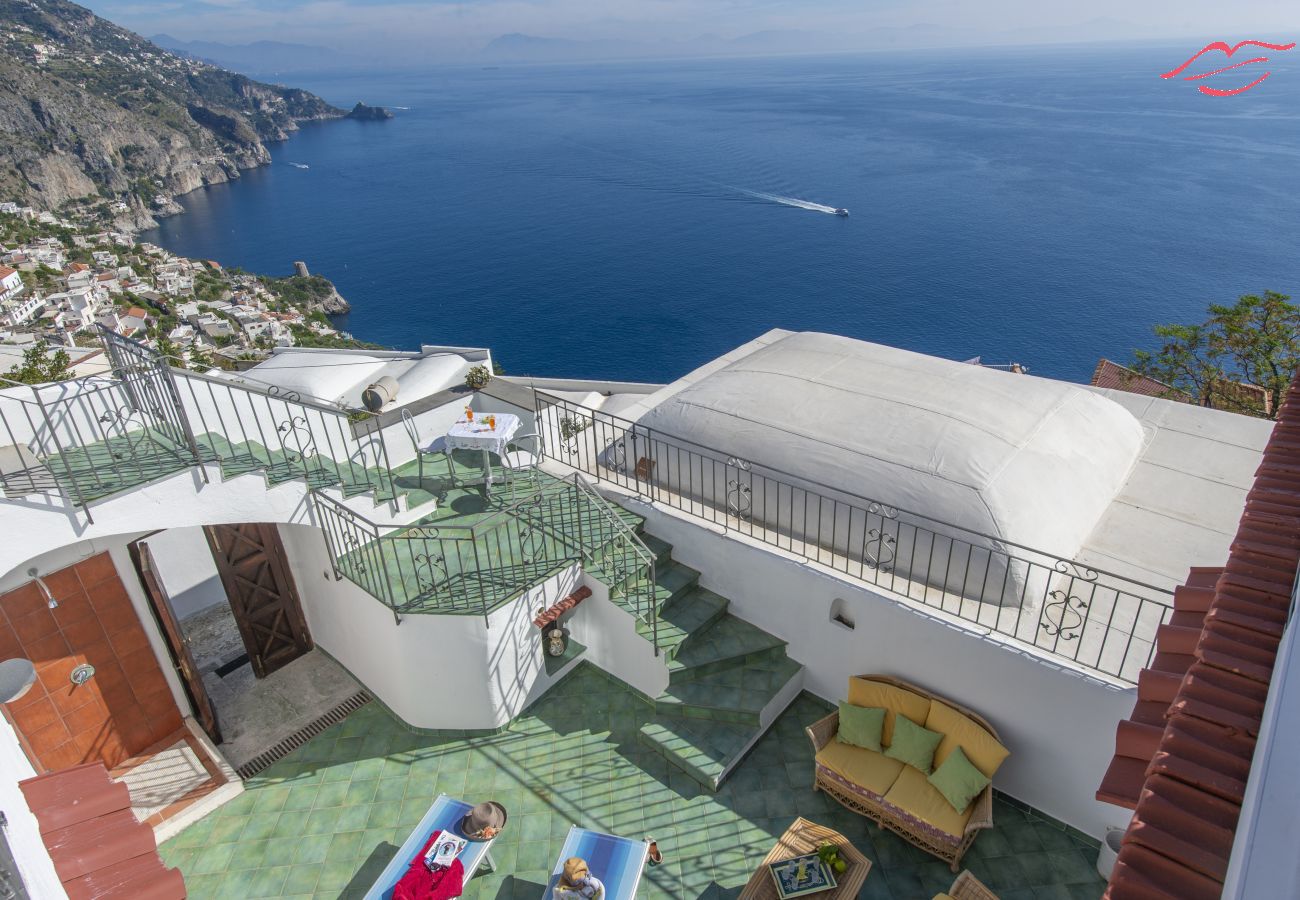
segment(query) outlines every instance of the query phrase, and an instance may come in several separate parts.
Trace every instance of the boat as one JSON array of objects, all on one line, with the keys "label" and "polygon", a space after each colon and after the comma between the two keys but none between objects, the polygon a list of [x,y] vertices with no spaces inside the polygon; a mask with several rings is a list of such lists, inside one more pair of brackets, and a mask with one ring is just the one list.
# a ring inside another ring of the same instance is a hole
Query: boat
[{"label": "boat", "polygon": [[834,214],[840,217],[849,217],[849,211],[844,208],[837,208],[834,210]]}]

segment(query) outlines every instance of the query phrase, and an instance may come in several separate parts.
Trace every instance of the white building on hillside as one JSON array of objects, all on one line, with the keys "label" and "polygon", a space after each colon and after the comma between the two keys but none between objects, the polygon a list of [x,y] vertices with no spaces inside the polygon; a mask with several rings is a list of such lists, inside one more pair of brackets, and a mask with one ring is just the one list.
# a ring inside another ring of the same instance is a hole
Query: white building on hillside
[{"label": "white building on hillside", "polygon": [[0,304],[6,304],[17,297],[24,289],[24,283],[18,271],[7,266],[0,266]]}]

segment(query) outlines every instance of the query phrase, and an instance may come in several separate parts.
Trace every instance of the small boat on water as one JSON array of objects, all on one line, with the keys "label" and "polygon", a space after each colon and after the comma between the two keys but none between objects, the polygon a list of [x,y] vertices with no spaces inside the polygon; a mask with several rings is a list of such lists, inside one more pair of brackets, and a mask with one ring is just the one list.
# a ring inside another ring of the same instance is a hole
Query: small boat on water
[{"label": "small boat on water", "polygon": [[309,165],[295,162],[291,162],[288,164],[298,169],[302,169],[304,170],[309,169]]},{"label": "small boat on water", "polygon": [[834,214],[840,217],[849,217],[849,211],[844,208],[837,208],[834,210]]}]

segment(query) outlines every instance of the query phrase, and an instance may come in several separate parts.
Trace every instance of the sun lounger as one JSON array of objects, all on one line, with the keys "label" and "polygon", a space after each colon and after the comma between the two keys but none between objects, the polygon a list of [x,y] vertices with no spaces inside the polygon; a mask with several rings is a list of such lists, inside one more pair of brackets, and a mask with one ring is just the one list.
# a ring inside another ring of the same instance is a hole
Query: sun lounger
[{"label": "sun lounger", "polygon": [[605,900],[631,900],[635,897],[648,854],[648,844],[642,840],[636,840],[588,830],[573,826],[567,836],[542,900],[551,900],[565,860],[576,856],[586,861],[592,874],[604,884],[606,893]]},{"label": "sun lounger", "polygon": [[[390,900],[395,886],[407,870],[409,862],[423,847],[434,830],[448,831],[459,837],[465,838],[458,825],[473,806],[468,803],[441,793],[365,895],[364,900]],[[491,841],[469,841],[458,857],[464,867],[466,881],[472,877],[483,864],[494,871],[495,865],[490,855]]]}]

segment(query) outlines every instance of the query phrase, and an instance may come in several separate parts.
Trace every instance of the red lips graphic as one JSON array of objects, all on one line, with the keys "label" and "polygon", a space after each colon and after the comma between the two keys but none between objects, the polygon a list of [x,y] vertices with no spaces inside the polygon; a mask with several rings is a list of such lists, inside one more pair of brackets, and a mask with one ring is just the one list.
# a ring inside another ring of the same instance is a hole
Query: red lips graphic
[{"label": "red lips graphic", "polygon": [[[1203,55],[1212,51],[1222,51],[1228,58],[1244,46],[1251,46],[1280,51],[1286,51],[1296,47],[1295,42],[1283,45],[1251,40],[1244,40],[1231,47],[1225,42],[1217,41],[1207,45],[1178,67],[1160,76],[1166,80],[1179,75]],[[1230,96],[1242,93],[1256,86],[1270,76],[1271,72],[1266,72],[1255,80],[1239,88],[1227,90],[1213,88],[1206,85],[1198,86],[1199,91],[1210,96]],[[1246,66],[1268,61],[1268,57],[1258,57],[1195,75],[1185,76],[1183,80],[1194,81]]]}]

